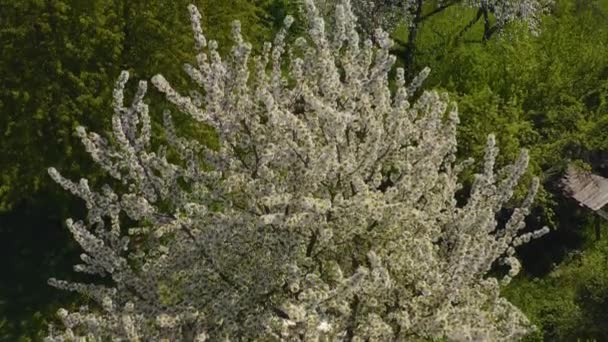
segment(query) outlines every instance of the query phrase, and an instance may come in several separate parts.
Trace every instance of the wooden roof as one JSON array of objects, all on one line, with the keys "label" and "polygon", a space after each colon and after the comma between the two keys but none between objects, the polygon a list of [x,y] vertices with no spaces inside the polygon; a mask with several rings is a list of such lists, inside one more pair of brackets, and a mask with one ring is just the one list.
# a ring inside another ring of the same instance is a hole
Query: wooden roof
[{"label": "wooden roof", "polygon": [[608,179],[594,174],[576,167],[569,166],[566,175],[562,181],[567,194],[575,199],[581,204],[595,211],[599,210],[608,203]]}]

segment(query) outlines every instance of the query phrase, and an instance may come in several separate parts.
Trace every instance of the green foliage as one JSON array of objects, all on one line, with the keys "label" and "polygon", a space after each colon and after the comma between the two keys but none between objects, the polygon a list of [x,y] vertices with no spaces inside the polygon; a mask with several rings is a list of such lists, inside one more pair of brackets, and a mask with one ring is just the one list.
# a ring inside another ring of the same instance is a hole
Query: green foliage
[{"label": "green foliage", "polygon": [[[78,124],[102,131],[108,127],[109,119],[106,110],[109,106],[111,86],[121,70],[128,69],[139,79],[149,79],[153,73],[161,72],[171,78],[175,84],[184,84],[185,78],[178,61],[193,61],[191,37],[186,6],[191,1],[88,1],[66,0],[40,1],[16,1],[0,0],[3,26],[0,30],[0,40],[3,46],[3,57],[0,64],[3,85],[0,89],[0,130],[3,134],[3,148],[0,157],[1,180],[0,193],[0,209],[9,210],[13,205],[50,185],[45,169],[50,165],[61,165],[77,174],[90,174],[90,170],[81,170],[85,156],[82,149],[74,150],[79,144],[73,133]],[[246,0],[228,1],[219,6],[215,1],[197,1],[202,10],[214,5],[213,16],[203,14],[203,23],[211,38],[223,42],[230,40],[231,19],[238,18],[242,21],[245,34],[254,41],[267,40],[271,31],[269,19],[258,4]]]},{"label": "green foliage", "polygon": [[[540,36],[536,38],[527,33],[523,28],[514,25],[500,36],[485,43],[467,42],[466,38],[455,42],[461,17],[451,13],[438,17],[424,27],[421,33],[417,70],[428,64],[432,70],[429,85],[442,87],[453,93],[473,97],[478,92],[487,93],[488,89],[502,99],[499,109],[524,111],[523,116],[513,119],[530,121],[547,146],[561,139],[584,140],[574,134],[589,131],[584,125],[606,112],[606,83],[608,79],[608,28],[605,24],[607,13],[592,2],[588,5],[574,6],[571,1],[561,1],[556,8],[557,13],[544,20]],[[531,145],[537,142],[524,140],[521,145]],[[466,35],[476,36],[475,27]]]},{"label": "green foliage", "polygon": [[[510,160],[520,147],[531,149],[532,162],[531,173],[544,175],[546,189],[551,187],[560,173],[571,160],[581,159],[590,162],[595,151],[608,151],[605,134],[607,113],[606,103],[608,75],[608,28],[605,24],[608,13],[605,8],[607,2],[583,2],[559,1],[554,10],[555,14],[544,19],[539,38],[531,35],[523,25],[512,24],[503,33],[486,42],[479,41],[479,24],[463,32],[467,17],[475,16],[473,12],[452,8],[426,22],[421,28],[415,61],[418,70],[427,65],[433,70],[426,86],[442,88],[453,94],[459,103],[462,122],[459,145],[463,155],[475,155],[478,160],[482,153],[477,147],[489,132],[496,132],[505,160]],[[547,215],[544,221],[551,222],[551,196],[546,196],[547,202],[541,203]],[[406,32],[401,28],[394,33],[398,40],[404,41]]]},{"label": "green foliage", "polygon": [[608,239],[604,238],[600,241],[593,242],[593,227],[590,223],[583,230],[587,238],[587,248],[582,252],[576,251],[570,254],[566,260],[545,277],[532,279],[524,277],[516,278],[503,292],[510,301],[523,310],[539,329],[536,333],[529,336],[527,340],[533,341],[552,340],[564,341],[577,340],[592,340],[603,341],[608,338],[608,317],[606,313],[606,306],[608,302],[608,275],[605,271],[608,263]]},{"label": "green foliage", "polygon": [[[68,165],[73,169],[79,167],[69,160],[75,156],[72,147],[77,143],[72,134],[75,122],[82,121],[91,113],[100,112],[106,104],[102,101],[108,91],[104,86],[110,79],[109,63],[116,58],[117,50],[103,48],[118,44],[119,37],[111,32],[97,29],[97,18],[104,14],[91,10],[76,16],[70,14],[73,10],[66,1],[2,1],[1,8],[3,27],[0,31],[0,40],[4,47],[0,70],[3,75],[3,85],[0,89],[0,130],[3,134],[3,145],[0,161],[2,185],[0,192],[0,209],[9,209],[21,200],[43,189],[48,182],[42,166],[50,162]],[[99,124],[103,120],[92,120]]]},{"label": "green foliage", "polygon": [[[96,170],[74,133],[76,126],[83,125],[93,131],[107,131],[109,127],[112,86],[121,70],[129,69],[136,79],[149,79],[153,74],[162,72],[177,86],[186,85],[186,77],[177,61],[194,61],[187,6],[192,1],[136,0],[0,0],[0,43],[3,47],[0,62],[0,147],[0,210],[1,256],[4,261],[0,287],[0,340],[39,340],[38,330],[45,329],[47,319],[53,318],[57,307],[73,299],[47,286],[46,281],[52,275],[71,275],[70,267],[77,259],[79,251],[74,248],[62,222],[64,217],[81,216],[82,204],[67,197],[48,176],[46,170],[50,165],[60,168],[70,175],[86,175],[89,179],[101,181],[103,175]],[[202,9],[213,7],[213,11],[204,12],[203,24],[208,36],[223,43],[230,38],[231,19],[243,20],[243,30],[251,40],[267,40],[272,29],[271,18],[264,10],[269,1],[254,2],[243,0],[227,1],[199,0],[194,2]],[[189,124],[187,132],[209,145],[213,143],[213,135],[207,127]],[[164,106],[150,106],[157,110],[152,113],[157,123]],[[153,102],[161,96],[153,93],[149,98]],[[176,124],[180,125],[180,116],[176,115]]]},{"label": "green foliage", "polygon": [[0,91],[0,128],[2,144],[0,155],[0,230],[2,236],[0,250],[5,261],[0,289],[0,316],[3,320],[1,338],[10,341],[28,337],[35,338],[38,330],[44,327],[44,318],[69,297],[54,293],[45,283],[52,272],[69,273],[69,264],[77,255],[67,242],[69,238],[61,226],[61,216],[80,208],[53,187],[44,170],[49,165],[62,165],[73,172],[85,172],[88,168],[84,152],[73,147],[79,145],[72,132],[79,122],[101,128],[107,121],[105,111],[111,91],[105,86],[114,78],[119,66],[111,63],[119,58],[121,38],[116,29],[116,18],[107,2],[29,1],[11,1],[1,0],[0,5],[0,43],[3,47],[3,55],[0,61],[0,72],[3,76]]},{"label": "green foliage", "polygon": [[[273,26],[275,21],[279,20],[267,12],[269,6],[280,1],[262,0],[228,0],[219,2],[211,0],[205,0],[203,1],[194,1],[187,2],[196,4],[202,14],[201,23],[208,37],[219,42],[230,42],[232,38],[231,31],[231,23],[237,19],[241,22],[243,36],[257,48],[261,47],[263,42],[270,40]],[[230,48],[232,44],[220,44],[220,52],[224,53]],[[276,16],[285,15],[281,13],[276,13]],[[181,6],[182,9],[187,7]],[[189,23],[186,19],[185,23]]]}]

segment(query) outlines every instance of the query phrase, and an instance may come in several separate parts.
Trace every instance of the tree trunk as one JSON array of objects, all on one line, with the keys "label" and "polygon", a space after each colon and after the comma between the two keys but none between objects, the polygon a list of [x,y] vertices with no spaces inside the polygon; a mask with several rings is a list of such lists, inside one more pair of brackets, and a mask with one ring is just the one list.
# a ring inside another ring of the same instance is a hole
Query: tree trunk
[{"label": "tree trunk", "polygon": [[129,56],[131,40],[130,23],[131,23],[130,8],[129,1],[123,0],[122,3],[123,37],[123,40],[121,56],[121,69],[126,70],[129,68]]},{"label": "tree trunk", "polygon": [[417,0],[416,5],[414,17],[408,31],[408,39],[404,55],[404,67],[406,74],[410,79],[414,77],[414,63],[416,48],[416,40],[419,27],[421,23],[423,4],[423,0]]}]

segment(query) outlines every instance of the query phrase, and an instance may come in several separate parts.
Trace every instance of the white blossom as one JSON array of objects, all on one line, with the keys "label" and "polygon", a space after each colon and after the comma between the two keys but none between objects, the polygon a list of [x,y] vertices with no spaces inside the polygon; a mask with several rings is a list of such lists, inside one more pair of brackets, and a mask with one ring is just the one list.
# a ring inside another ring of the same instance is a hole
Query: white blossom
[{"label": "white blossom", "polygon": [[[420,22],[451,7],[459,6],[478,10],[477,18],[479,19],[485,16],[493,16],[493,30],[499,30],[509,23],[516,21],[520,21],[526,24],[532,33],[538,33],[541,18],[543,14],[547,13],[554,0],[441,0],[437,1],[419,0],[351,0],[354,12],[359,16],[359,26],[368,32],[372,32],[378,27],[382,27],[387,30],[391,30],[401,23],[409,26],[416,25]],[[490,21],[489,17],[483,19]]]},{"label": "white blossom", "polygon": [[[497,227],[496,213],[511,199],[513,189],[528,163],[527,152],[503,172],[494,173],[497,149],[493,135],[489,137],[483,171],[477,175],[466,204],[459,206],[454,195],[460,189],[459,172],[466,166],[455,162],[457,109],[446,96],[429,90],[413,101],[411,96],[428,73],[427,69],[411,84],[406,86],[401,68],[397,70],[396,90],[389,89],[389,73],[396,59],[388,53],[392,43],[383,30],[376,31],[376,45],[359,39],[349,1],[343,0],[336,12],[337,31],[327,30],[312,0],[306,0],[310,28],[307,37],[286,44],[290,18],[272,44],[266,43],[261,55],[250,60],[251,46],[241,37],[239,24],[233,25],[234,46],[228,59],[218,55],[216,41],[207,41],[200,26],[200,14],[194,6],[189,7],[198,55],[196,65],[184,67],[198,87],[195,98],[179,94],[162,75],[153,77],[152,82],[180,112],[213,126],[221,141],[217,151],[178,135],[168,111],[163,115],[167,145],[151,152],[150,120],[144,98],[146,83],[142,81],[131,107],[125,107],[123,97],[129,74],[122,73],[115,89],[112,139],[104,139],[79,127],[78,133],[95,161],[123,185],[116,192],[107,185],[95,192],[84,179],[77,184],[62,177],[54,168],[48,171],[56,182],[84,200],[89,210],[87,222],[68,220],[66,224],[85,253],[77,270],[106,277],[100,285],[50,279],[50,285],[87,295],[100,305],[75,312],[59,311],[63,329],[51,328],[47,340],[127,341],[284,340],[406,340],[432,338],[455,340],[516,340],[532,328],[522,312],[500,297],[499,282],[511,279],[520,270],[513,248],[547,231],[519,235],[539,183],[534,181],[529,196],[504,227]],[[488,274],[496,260],[511,266],[511,271],[499,280]]]}]

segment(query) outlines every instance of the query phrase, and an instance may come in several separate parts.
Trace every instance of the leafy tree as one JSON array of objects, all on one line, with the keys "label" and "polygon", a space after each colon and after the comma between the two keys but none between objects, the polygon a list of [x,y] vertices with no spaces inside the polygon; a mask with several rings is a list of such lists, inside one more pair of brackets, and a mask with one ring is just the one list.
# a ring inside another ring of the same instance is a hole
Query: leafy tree
[{"label": "leafy tree", "polygon": [[452,36],[452,40],[458,41],[473,27],[479,22],[483,23],[482,41],[487,41],[498,32],[502,31],[510,22],[519,21],[525,22],[532,32],[536,32],[540,22],[541,15],[547,11],[552,1],[548,0],[429,0],[383,0],[379,1],[361,0],[354,0],[353,4],[355,11],[359,16],[361,25],[366,31],[371,33],[378,25],[382,25],[392,31],[401,23],[407,32],[403,57],[406,70],[411,77],[414,73],[414,61],[417,51],[420,31],[425,24],[439,14],[449,15],[455,22],[458,32]]},{"label": "leafy tree", "polygon": [[[499,278],[507,284],[520,268],[513,248],[547,232],[547,228],[519,236],[539,182],[535,181],[521,208],[516,209],[504,225],[497,227],[496,214],[510,197],[529,160],[524,150],[516,162],[495,174],[497,148],[493,135],[487,141],[483,172],[477,175],[466,204],[457,203],[458,175],[467,164],[455,164],[457,112],[455,105],[436,92],[424,92],[416,101],[412,97],[428,71],[406,87],[403,68],[397,69],[395,93],[390,93],[388,72],[395,63],[388,34],[377,34],[377,45],[361,44],[347,0],[337,7],[333,33],[329,37],[313,1],[306,1],[309,19],[308,39],[297,39],[293,45],[285,46],[285,35],[293,19],[288,16],[272,47],[266,44],[250,69],[251,45],[243,41],[239,23],[232,24],[235,44],[227,61],[221,59],[216,42],[207,42],[200,25],[201,15],[194,6],[189,6],[196,40],[197,65],[184,68],[202,91],[183,97],[160,74],[152,78],[152,83],[175,107],[196,121],[212,125],[220,138],[219,149],[207,149],[197,141],[177,136],[169,111],[163,114],[167,143],[151,153],[151,118],[144,98],[148,84],[142,80],[130,106],[124,106],[124,90],[130,75],[123,71],[114,91],[113,137],[105,139],[80,127],[76,131],[96,163],[121,184],[94,192],[85,178],[74,184],[51,167],[50,175],[63,187],[84,200],[88,209],[87,222],[68,220],[66,224],[85,252],[75,270],[107,277],[103,284],[88,284],[50,279],[52,285],[87,295],[100,305],[101,310],[58,311],[64,329],[51,329],[49,341],[85,336],[90,338],[212,340],[223,338],[266,339],[359,339],[378,340],[428,338],[471,340],[514,340],[532,328],[523,314],[499,295]],[[489,273],[497,260],[509,267],[508,274]],[[290,67],[288,76],[283,77],[284,62]]]},{"label": "leafy tree", "polygon": [[69,274],[69,264],[74,257],[74,246],[61,228],[61,218],[69,213],[77,213],[80,205],[53,190],[44,171],[46,164],[61,165],[66,172],[86,172],[93,176],[84,154],[71,148],[76,141],[71,133],[77,125],[90,122],[91,126],[101,130],[104,126],[103,116],[94,114],[104,111],[107,104],[103,99],[111,98],[111,93],[101,86],[116,77],[119,66],[110,64],[117,58],[117,50],[109,48],[117,45],[120,40],[118,35],[107,29],[112,17],[106,6],[83,6],[77,9],[68,1],[0,1],[0,43],[3,47],[0,63],[0,127],[2,147],[0,151],[0,251],[3,262],[3,275],[0,281],[0,317],[4,322],[0,339],[14,342],[21,335],[34,335],[49,311],[55,311],[59,301],[65,303],[69,298],[52,292],[43,282],[52,274]]},{"label": "leafy tree", "polygon": [[[74,121],[84,121],[85,113],[100,112],[105,103],[101,100],[104,89],[100,86],[116,76],[106,74],[106,70],[117,57],[117,51],[103,47],[116,45],[120,38],[110,31],[97,29],[97,20],[105,21],[104,9],[94,10],[76,17],[71,15],[72,10],[67,1],[2,1],[2,24],[0,35],[3,46],[3,58],[0,65],[3,85],[0,90],[0,129],[3,133],[3,145],[0,163],[2,182],[0,193],[0,207],[6,211],[29,194],[36,193],[46,184],[42,165],[47,164],[51,160],[78,169],[71,160],[75,157],[72,152]],[[96,120],[97,127],[101,128],[102,120]]]},{"label": "leafy tree", "polygon": [[[106,114],[112,100],[112,92],[102,85],[112,82],[125,67],[138,77],[149,78],[148,70],[161,71],[172,78],[177,85],[188,83],[176,61],[192,59],[192,39],[186,34],[190,29],[184,9],[190,1],[132,0],[42,0],[0,0],[0,41],[2,52],[0,63],[0,142],[0,250],[4,274],[0,281],[0,340],[39,339],[37,332],[60,302],[65,306],[72,298],[52,290],[45,282],[52,275],[68,274],[79,253],[62,226],[62,217],[80,214],[84,209],[81,204],[58,192],[45,171],[48,165],[54,165],[70,175],[85,173],[93,179],[104,178],[102,173],[96,172],[83,150],[71,148],[79,138],[73,134],[75,127],[82,125],[94,130],[106,130],[112,126]],[[201,0],[196,3],[203,7],[213,3],[218,12],[211,11],[204,24],[211,37],[222,41],[230,33],[230,26],[223,17],[241,16],[247,25],[245,31],[257,40],[270,33],[271,27],[261,10],[265,3],[256,4],[244,1],[234,3]],[[213,135],[206,129],[189,127],[182,130],[205,143],[213,143]],[[161,118],[163,107],[159,104],[151,114],[155,118]],[[151,96],[150,101],[157,101],[161,96]]]},{"label": "leafy tree", "polygon": [[[146,70],[162,70],[169,75],[181,76],[181,67],[173,61],[189,59],[191,41],[184,38],[188,29],[182,9],[190,2],[184,0],[174,1],[80,1],[76,0],[18,1],[1,0],[0,5],[3,25],[0,34],[3,45],[3,58],[0,62],[0,70],[3,75],[0,93],[0,129],[3,133],[3,148],[0,157],[1,180],[0,193],[0,210],[7,210],[27,197],[40,191],[48,191],[45,169],[49,162],[77,172],[82,172],[83,163],[73,162],[83,156],[73,154],[72,147],[76,137],[71,133],[78,124],[97,129],[109,128],[109,122],[103,120],[105,111],[111,100],[111,94],[101,85],[111,83],[122,70],[128,67],[139,77],[148,78]],[[263,41],[271,32],[260,6],[245,0],[222,4],[202,0],[197,3],[204,10],[213,3],[214,11],[203,18],[203,26],[209,27],[210,36],[221,42],[226,41],[231,33],[227,18],[238,16],[246,25],[245,32],[258,41]]]}]

